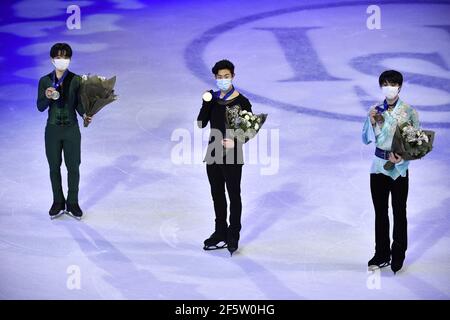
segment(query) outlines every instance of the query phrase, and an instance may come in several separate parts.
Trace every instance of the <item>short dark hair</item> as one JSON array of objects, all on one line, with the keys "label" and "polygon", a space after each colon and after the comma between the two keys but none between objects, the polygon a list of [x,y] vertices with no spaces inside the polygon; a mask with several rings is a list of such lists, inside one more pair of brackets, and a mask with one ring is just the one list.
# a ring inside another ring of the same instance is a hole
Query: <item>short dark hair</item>
[{"label": "short dark hair", "polygon": [[402,86],[403,81],[403,77],[401,73],[395,70],[385,70],[379,77],[379,83],[380,87],[386,82],[388,82],[392,84],[397,84],[400,86]]},{"label": "short dark hair", "polygon": [[63,56],[65,56],[71,58],[72,56],[72,49],[69,44],[65,43],[57,43],[53,45],[50,50],[50,57],[54,58],[60,54]]},{"label": "short dark hair", "polygon": [[221,70],[226,69],[230,71],[233,76],[234,74],[234,67],[233,63],[228,60],[224,59],[217,62],[215,64],[212,69],[212,73],[215,75],[217,75],[220,69]]}]

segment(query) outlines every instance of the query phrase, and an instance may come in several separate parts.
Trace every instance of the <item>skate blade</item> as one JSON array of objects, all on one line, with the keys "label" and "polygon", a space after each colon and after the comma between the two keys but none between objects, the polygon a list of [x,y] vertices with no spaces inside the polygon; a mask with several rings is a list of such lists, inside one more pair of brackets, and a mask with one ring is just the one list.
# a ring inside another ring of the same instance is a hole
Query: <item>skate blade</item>
[{"label": "skate blade", "polygon": [[66,214],[71,217],[77,220],[78,221],[82,220],[81,219],[81,217],[74,216],[71,212],[65,211]]},{"label": "skate blade", "polygon": [[50,219],[53,220],[63,215],[65,212],[63,209],[62,211],[61,211],[57,214],[53,216],[50,216]]},{"label": "skate blade", "polygon": [[379,265],[374,265],[368,266],[368,271],[373,271],[384,268],[390,265],[390,262],[387,263],[386,263]]},{"label": "skate blade", "polygon": [[203,250],[204,249],[206,251],[218,250],[222,249],[227,248],[227,244],[225,243],[221,244],[223,245],[208,246],[204,246]]}]

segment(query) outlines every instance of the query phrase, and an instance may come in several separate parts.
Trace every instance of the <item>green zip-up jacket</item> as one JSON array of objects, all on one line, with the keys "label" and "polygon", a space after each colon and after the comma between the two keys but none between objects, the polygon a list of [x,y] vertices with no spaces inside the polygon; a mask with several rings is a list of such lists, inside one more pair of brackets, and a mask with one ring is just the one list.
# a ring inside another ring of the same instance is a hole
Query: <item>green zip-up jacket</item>
[{"label": "green zip-up jacket", "polygon": [[61,86],[57,89],[60,93],[60,97],[58,100],[48,99],[45,94],[45,90],[50,87],[53,87],[53,80],[55,76],[55,72],[54,71],[44,76],[39,80],[37,104],[38,110],[42,112],[49,108],[48,115],[47,124],[62,125],[78,125],[78,122],[76,112],[81,116],[83,116],[85,112],[84,108],[79,97],[79,92],[81,81],[81,77],[69,71]]}]

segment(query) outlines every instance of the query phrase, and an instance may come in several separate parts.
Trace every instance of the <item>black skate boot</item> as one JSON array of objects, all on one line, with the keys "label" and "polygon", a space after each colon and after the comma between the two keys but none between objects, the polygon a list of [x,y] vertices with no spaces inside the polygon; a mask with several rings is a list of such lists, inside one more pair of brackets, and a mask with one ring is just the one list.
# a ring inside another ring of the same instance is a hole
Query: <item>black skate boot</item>
[{"label": "black skate boot", "polygon": [[54,202],[51,207],[49,211],[49,213],[51,220],[55,219],[64,214],[65,206],[65,202]]},{"label": "black skate boot", "polygon": [[230,253],[231,257],[236,250],[237,252],[239,239],[240,237],[239,232],[235,232],[229,229],[228,228],[227,239],[227,248]]},{"label": "black skate boot", "polygon": [[227,243],[225,234],[220,233],[216,231],[209,237],[209,238],[204,241],[204,250],[213,250],[222,249],[227,247]]},{"label": "black skate boot", "polygon": [[368,267],[369,271],[374,271],[374,270],[383,268],[390,265],[390,258],[389,256],[385,257],[375,254],[375,255],[368,263]]},{"label": "black skate boot", "polygon": [[78,203],[67,203],[67,208],[66,213],[70,216],[78,220],[81,220],[83,213]]},{"label": "black skate boot", "polygon": [[403,267],[403,263],[405,258],[405,251],[402,247],[402,246],[395,242],[393,242],[392,247],[392,260],[391,269],[394,273],[395,274]]}]

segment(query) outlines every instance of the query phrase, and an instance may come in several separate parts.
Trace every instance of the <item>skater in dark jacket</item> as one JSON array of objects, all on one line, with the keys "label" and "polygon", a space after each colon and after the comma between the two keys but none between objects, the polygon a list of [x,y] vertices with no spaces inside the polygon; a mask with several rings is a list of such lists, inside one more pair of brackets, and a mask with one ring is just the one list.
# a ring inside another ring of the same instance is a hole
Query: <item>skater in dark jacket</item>
[{"label": "skater in dark jacket", "polygon": [[[79,168],[81,160],[80,150],[81,137],[76,112],[90,123],[91,117],[86,116],[79,98],[79,89],[82,78],[68,70],[72,55],[72,48],[67,43],[57,43],[50,49],[50,56],[55,69],[39,80],[37,104],[38,110],[42,112],[48,109],[48,117],[45,132],[45,148],[50,170],[50,177],[53,194],[53,203],[49,211],[50,217],[53,219],[66,212],[79,220],[83,213],[78,203],[79,179],[80,179]],[[62,188],[60,167],[62,162],[62,153],[64,153],[64,161],[68,171],[68,195],[66,201]]]},{"label": "skater in dark jacket", "polygon": [[[212,69],[219,91],[205,93],[203,103],[197,119],[199,127],[204,128],[209,122],[211,129],[207,152],[205,159],[207,175],[210,185],[215,214],[215,231],[209,238],[204,241],[204,250],[210,250],[219,249],[227,247],[231,254],[237,250],[240,236],[242,203],[240,186],[243,162],[242,143],[235,139],[226,138],[225,111],[227,106],[239,106],[243,110],[251,112],[251,105],[248,99],[236,90],[232,83],[234,76],[234,66],[229,60],[221,60],[215,64]],[[225,186],[230,200],[230,209],[229,226],[227,222],[227,202],[225,192]]]}]

